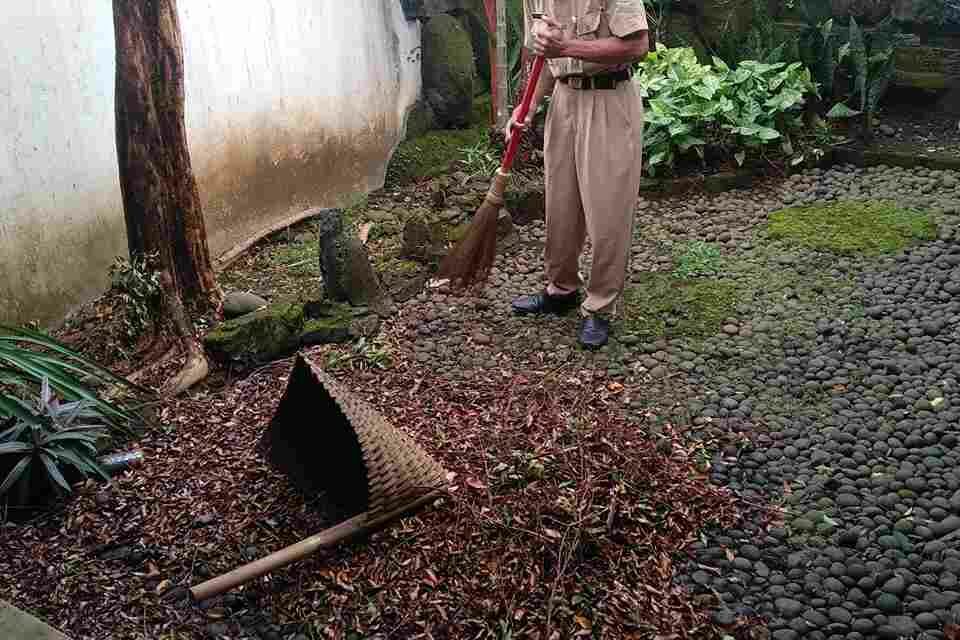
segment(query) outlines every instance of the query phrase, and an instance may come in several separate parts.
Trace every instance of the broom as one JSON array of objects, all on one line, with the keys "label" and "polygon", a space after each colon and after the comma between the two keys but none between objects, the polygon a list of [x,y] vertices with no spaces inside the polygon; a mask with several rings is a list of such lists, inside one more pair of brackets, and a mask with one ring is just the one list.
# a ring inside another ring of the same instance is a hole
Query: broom
[{"label": "broom", "polygon": [[[439,269],[439,277],[448,279],[453,288],[468,287],[472,284],[486,279],[493,264],[495,256],[499,212],[505,203],[504,194],[521,137],[514,130],[511,134],[503,160],[481,205],[475,215],[463,238],[443,260]],[[526,120],[545,60],[542,56],[536,56],[516,120],[521,123]]]}]

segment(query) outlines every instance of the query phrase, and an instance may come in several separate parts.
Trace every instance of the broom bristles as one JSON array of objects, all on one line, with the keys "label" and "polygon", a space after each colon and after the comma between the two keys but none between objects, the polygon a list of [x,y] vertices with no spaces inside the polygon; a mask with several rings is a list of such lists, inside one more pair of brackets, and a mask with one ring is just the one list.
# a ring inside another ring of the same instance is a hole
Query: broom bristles
[{"label": "broom bristles", "polygon": [[483,203],[477,211],[463,238],[443,260],[439,270],[440,277],[448,279],[452,288],[467,288],[474,284],[485,281],[491,271],[496,255],[497,232],[499,213],[503,203],[503,195],[509,175],[498,171]]}]

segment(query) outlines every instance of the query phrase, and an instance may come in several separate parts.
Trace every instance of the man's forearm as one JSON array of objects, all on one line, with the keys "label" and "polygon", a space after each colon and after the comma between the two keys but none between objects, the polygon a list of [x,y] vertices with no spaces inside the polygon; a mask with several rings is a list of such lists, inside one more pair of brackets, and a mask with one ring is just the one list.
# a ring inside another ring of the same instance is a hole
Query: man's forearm
[{"label": "man's forearm", "polygon": [[615,65],[632,63],[643,59],[649,51],[649,40],[646,32],[642,32],[629,38],[608,37],[595,40],[584,40],[572,39],[566,42],[565,54],[570,57],[593,63]]},{"label": "man's forearm", "polygon": [[543,101],[544,97],[552,93],[556,81],[551,72],[548,64],[545,63],[538,82],[531,105],[531,112],[535,113]]}]

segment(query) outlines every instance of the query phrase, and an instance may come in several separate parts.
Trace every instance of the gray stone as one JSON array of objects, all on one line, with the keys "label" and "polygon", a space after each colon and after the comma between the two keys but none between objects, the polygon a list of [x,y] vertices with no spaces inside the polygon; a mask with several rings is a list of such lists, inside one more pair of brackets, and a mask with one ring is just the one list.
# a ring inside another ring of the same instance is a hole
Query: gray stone
[{"label": "gray stone", "polygon": [[339,209],[328,209],[321,212],[318,217],[318,225],[320,244],[320,267],[327,297],[334,301],[347,303],[357,306],[366,306],[378,309],[383,305],[384,297],[380,282],[370,262],[367,250],[356,235],[349,231],[344,223],[342,213]]},{"label": "gray stone", "polygon": [[470,123],[474,93],[475,65],[474,53],[470,35],[456,18],[449,15],[440,15],[430,19],[422,29],[422,73],[424,94],[434,113],[438,125],[443,128],[461,128]]},{"label": "gray stone", "polygon": [[426,260],[441,255],[443,251],[442,246],[437,240],[431,229],[423,218],[417,215],[411,215],[404,224],[401,239],[401,256],[407,258],[415,260]]},{"label": "gray stone", "polygon": [[806,605],[793,599],[787,598],[779,598],[775,600],[775,605],[778,611],[786,618],[794,618],[798,616],[806,609]]},{"label": "gray stone", "polygon": [[848,610],[841,607],[833,607],[829,609],[828,613],[830,620],[836,623],[848,625],[852,620],[852,614]]},{"label": "gray stone", "polygon": [[914,619],[908,616],[891,616],[888,621],[888,625],[894,629],[900,637],[911,637],[920,632],[920,630]]},{"label": "gray stone", "polygon": [[266,306],[269,303],[261,297],[249,292],[231,292],[225,296],[223,304],[223,311],[225,319],[233,319],[258,310]]}]

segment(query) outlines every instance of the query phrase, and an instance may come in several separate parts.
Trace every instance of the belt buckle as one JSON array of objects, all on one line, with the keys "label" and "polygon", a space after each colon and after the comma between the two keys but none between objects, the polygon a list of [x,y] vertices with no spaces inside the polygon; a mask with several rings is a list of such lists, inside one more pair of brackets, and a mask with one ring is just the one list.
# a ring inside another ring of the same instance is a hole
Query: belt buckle
[{"label": "belt buckle", "polygon": [[570,86],[574,89],[579,90],[583,88],[583,84],[584,78],[580,76],[574,76],[570,78]]}]

